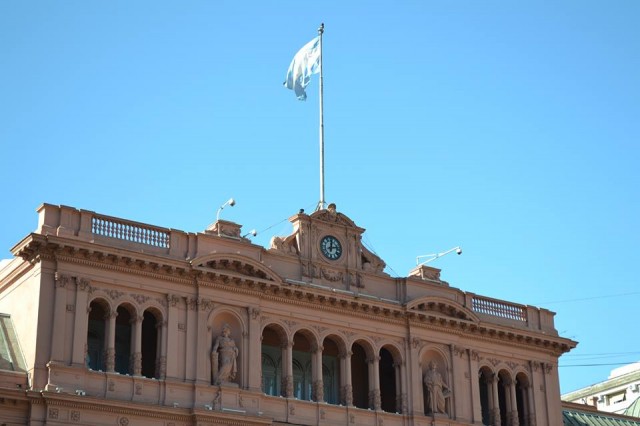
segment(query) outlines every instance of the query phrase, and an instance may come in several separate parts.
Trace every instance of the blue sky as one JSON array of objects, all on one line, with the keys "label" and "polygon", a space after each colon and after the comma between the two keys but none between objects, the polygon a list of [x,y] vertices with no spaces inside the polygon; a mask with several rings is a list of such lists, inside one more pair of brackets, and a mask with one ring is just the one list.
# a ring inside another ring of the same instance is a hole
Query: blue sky
[{"label": "blue sky", "polygon": [[6,0],[0,3],[0,168],[4,204],[0,212],[0,257],[37,225],[35,209],[42,202],[67,205],[191,232],[201,231],[214,220],[217,208],[232,195],[238,205],[224,210],[223,217],[260,231],[254,242],[266,246],[272,235],[286,235],[291,229],[286,219],[302,208],[311,211],[318,200],[318,80],[311,81],[308,102],[301,102],[282,86],[288,64],[297,50],[314,36],[321,21],[326,25],[324,43],[326,199],[367,230],[365,241],[387,262],[390,275],[406,276],[420,254],[439,252],[461,244],[463,256],[449,255],[433,263],[452,286],[483,295],[547,308],[557,313],[556,326],[562,335],[580,342],[578,348],[561,359],[560,376],[563,393],[603,380],[617,364],[640,360],[636,327],[640,289],[634,268],[639,265],[640,109],[640,3],[633,1],[433,1],[277,2],[190,1],[179,2],[79,1],[38,2]]}]

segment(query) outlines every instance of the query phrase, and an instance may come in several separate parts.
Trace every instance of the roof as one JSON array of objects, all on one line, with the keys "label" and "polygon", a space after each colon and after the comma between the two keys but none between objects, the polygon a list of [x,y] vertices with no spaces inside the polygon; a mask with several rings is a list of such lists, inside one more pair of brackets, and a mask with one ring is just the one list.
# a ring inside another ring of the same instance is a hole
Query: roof
[{"label": "roof", "polygon": [[620,415],[598,411],[595,407],[587,405],[563,402],[563,422],[564,426],[640,426],[640,418]]},{"label": "roof", "polygon": [[628,416],[639,417],[640,417],[640,397],[639,397],[635,399],[635,401],[625,410],[624,414]]}]

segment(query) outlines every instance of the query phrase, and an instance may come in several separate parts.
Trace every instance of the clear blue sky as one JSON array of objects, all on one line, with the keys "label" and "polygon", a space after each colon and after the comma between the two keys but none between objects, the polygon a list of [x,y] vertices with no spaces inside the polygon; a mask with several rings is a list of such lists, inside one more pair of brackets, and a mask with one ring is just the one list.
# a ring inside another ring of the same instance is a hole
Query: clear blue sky
[{"label": "clear blue sky", "polygon": [[222,216],[262,232],[254,241],[265,246],[272,235],[286,235],[291,229],[285,219],[303,208],[311,211],[318,200],[318,80],[311,81],[308,102],[300,102],[282,85],[289,62],[298,49],[317,34],[318,24],[325,22],[324,53],[327,199],[366,230],[366,242],[387,262],[391,275],[406,276],[418,255],[463,246],[463,256],[448,255],[434,263],[451,285],[471,292],[554,310],[559,333],[580,343],[577,349],[561,359],[561,386],[563,393],[603,380],[615,365],[575,367],[571,365],[624,363],[640,360],[638,337],[640,204],[640,80],[640,2],[634,1],[366,1],[277,2],[193,1],[4,1],[0,2],[0,176],[3,194],[0,215],[0,257],[10,257],[9,248],[37,227],[36,207],[43,202],[67,205],[186,231],[201,231],[214,220],[217,208],[232,195],[238,202]]}]

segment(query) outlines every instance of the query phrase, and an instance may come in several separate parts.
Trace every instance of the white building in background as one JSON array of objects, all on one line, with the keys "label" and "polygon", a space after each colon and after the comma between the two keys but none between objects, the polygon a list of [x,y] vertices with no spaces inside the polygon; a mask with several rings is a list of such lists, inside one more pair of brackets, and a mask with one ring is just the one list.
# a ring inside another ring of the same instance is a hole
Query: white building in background
[{"label": "white building in background", "polygon": [[562,396],[563,401],[585,404],[595,406],[600,411],[621,414],[626,414],[627,409],[640,397],[640,361],[632,364],[626,365],[612,370],[607,380],[592,385],[563,395]]}]

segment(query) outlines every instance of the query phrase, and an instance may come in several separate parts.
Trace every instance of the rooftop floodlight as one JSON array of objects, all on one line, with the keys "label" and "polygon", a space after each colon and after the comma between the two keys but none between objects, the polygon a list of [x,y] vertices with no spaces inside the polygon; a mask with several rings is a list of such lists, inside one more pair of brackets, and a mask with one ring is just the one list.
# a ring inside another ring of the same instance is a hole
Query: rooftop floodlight
[{"label": "rooftop floodlight", "polygon": [[258,232],[254,229],[252,229],[252,230],[242,236],[244,238],[248,237],[250,235],[254,237],[257,236]]},{"label": "rooftop floodlight", "polygon": [[[448,250],[444,252],[432,254],[422,255],[416,257],[416,262],[417,266],[421,266],[426,264],[439,258],[455,251],[458,255],[462,255],[462,250],[460,246],[458,246]],[[427,259],[422,261],[420,260],[426,258]]]},{"label": "rooftop floodlight", "polygon": [[[219,217],[222,210],[228,205],[232,207],[236,204],[235,200],[232,198],[228,199],[223,205],[222,204],[218,210],[217,209],[216,222],[220,221],[219,220]],[[220,236],[220,227],[218,224],[218,236]]]}]

